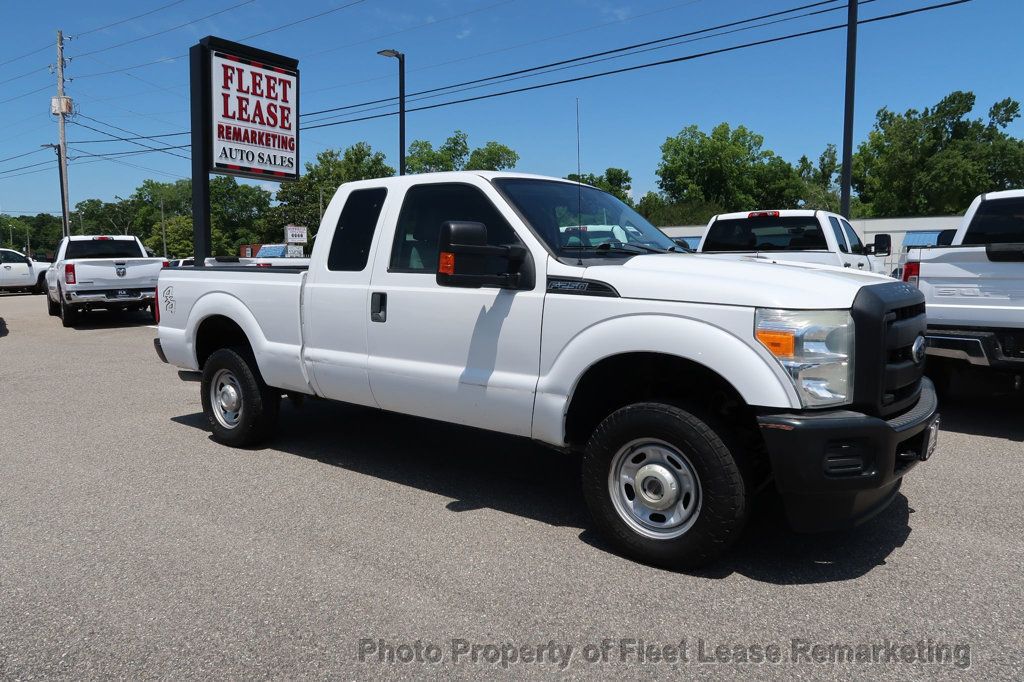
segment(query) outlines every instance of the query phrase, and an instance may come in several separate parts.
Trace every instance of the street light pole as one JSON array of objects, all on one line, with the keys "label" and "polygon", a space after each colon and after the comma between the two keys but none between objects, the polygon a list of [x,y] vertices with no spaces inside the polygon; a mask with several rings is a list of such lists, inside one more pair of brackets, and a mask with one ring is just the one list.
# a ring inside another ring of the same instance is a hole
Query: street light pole
[{"label": "street light pole", "polygon": [[393,49],[386,49],[378,52],[379,55],[398,59],[399,71],[399,144],[400,148],[399,163],[399,175],[405,175],[406,171],[405,115],[405,54]]},{"label": "street light pole", "polygon": [[854,105],[857,44],[858,0],[848,0],[848,10],[846,72],[845,107],[842,161],[840,186],[840,213],[848,219],[850,216],[852,169]]}]

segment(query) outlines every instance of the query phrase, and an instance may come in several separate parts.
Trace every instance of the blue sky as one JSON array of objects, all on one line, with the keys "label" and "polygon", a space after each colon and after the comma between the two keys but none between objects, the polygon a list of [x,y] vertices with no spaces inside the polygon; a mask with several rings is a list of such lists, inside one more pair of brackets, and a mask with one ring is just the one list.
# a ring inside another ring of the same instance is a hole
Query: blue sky
[{"label": "blue sky", "polygon": [[[472,103],[408,114],[408,138],[440,142],[455,129],[466,130],[474,147],[494,138],[511,146],[521,154],[518,170],[561,176],[576,170],[575,99],[580,101],[583,172],[599,172],[611,165],[631,171],[635,197],[656,187],[661,143],[687,125],[744,124],[765,136],[765,145],[794,163],[804,152],[814,159],[827,143],[842,141],[845,37],[837,31],[700,59]],[[809,4],[811,0],[363,0],[349,7],[244,42],[300,59],[303,113],[389,97],[396,93],[396,62],[376,55],[378,49],[393,48],[406,52],[408,92],[438,87]],[[181,56],[203,35],[237,39],[352,3],[348,0],[249,1],[237,0],[192,0],[100,1],[88,2],[5,2],[0,63],[53,43],[58,27],[73,38],[66,43],[68,87],[85,124],[110,131],[109,124],[146,136],[188,130],[188,64]],[[965,5],[860,27],[855,138],[864,139],[880,106],[896,110],[927,107],[955,88],[977,93],[979,115],[1004,96],[1024,100],[1020,30],[1024,22],[1023,0],[975,0]],[[55,79],[45,68],[55,60],[52,47],[0,67],[0,109],[0,160],[56,142],[58,125],[47,113]],[[160,152],[119,157],[121,162],[73,160],[69,171],[71,204],[92,197],[127,196],[145,178],[169,180],[190,175],[190,162]],[[844,22],[846,9],[452,95],[465,97],[704,51]],[[52,159],[51,150],[0,162],[0,212],[9,213],[59,212],[59,188],[54,164],[3,172]],[[303,162],[323,149],[367,141],[397,167],[397,120],[393,117],[302,132]],[[937,0],[875,0],[860,9],[863,18],[934,4]],[[127,142],[69,145],[95,154],[141,149]],[[71,142],[104,137],[72,123],[67,136]],[[168,5],[150,15],[79,37],[75,35]],[[84,55],[183,24],[189,25],[123,46]],[[165,61],[109,75],[92,75],[158,60]],[[185,144],[187,137],[171,137],[145,144]],[[1016,121],[1010,132],[1024,137],[1024,122]]]}]

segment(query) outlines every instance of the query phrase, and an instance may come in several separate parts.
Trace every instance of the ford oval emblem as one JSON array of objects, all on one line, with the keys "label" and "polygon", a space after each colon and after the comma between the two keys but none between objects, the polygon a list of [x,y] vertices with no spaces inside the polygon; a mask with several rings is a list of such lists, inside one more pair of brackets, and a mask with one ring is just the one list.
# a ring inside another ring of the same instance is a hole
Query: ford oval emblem
[{"label": "ford oval emblem", "polygon": [[912,346],[911,353],[912,358],[915,364],[921,364],[925,359],[927,343],[924,336],[919,335],[914,342]]}]

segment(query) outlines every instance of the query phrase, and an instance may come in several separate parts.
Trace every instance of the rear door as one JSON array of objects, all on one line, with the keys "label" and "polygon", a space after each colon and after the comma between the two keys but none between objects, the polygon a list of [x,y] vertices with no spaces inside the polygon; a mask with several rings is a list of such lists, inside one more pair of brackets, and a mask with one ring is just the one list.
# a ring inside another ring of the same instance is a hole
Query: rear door
[{"label": "rear door", "polygon": [[371,284],[371,307],[363,313],[369,320],[368,334],[370,383],[376,401],[384,409],[526,436],[530,435],[540,353],[540,336],[544,294],[544,276],[539,271],[532,290],[440,287],[436,282],[440,224],[452,220],[479,221],[488,227],[488,243],[496,245],[519,243],[535,254],[540,248],[490,184],[480,178],[465,182],[425,183],[410,187],[403,196],[397,218],[386,223],[397,227],[385,233],[374,262]]},{"label": "rear door", "polygon": [[357,188],[333,200],[324,217],[324,224],[336,223],[326,255],[320,248],[316,248],[304,290],[304,356],[319,394],[335,400],[376,407],[369,385],[367,339],[370,269],[373,251],[379,238],[379,226],[387,215],[388,191],[385,187]]}]

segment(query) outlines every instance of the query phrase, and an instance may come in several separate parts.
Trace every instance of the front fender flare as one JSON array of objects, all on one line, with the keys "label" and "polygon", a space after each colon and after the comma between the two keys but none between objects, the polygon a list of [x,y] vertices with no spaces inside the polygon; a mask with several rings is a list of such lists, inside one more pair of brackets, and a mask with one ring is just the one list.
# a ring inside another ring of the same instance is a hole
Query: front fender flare
[{"label": "front fender flare", "polygon": [[617,355],[646,352],[675,356],[694,362],[715,372],[728,381],[748,405],[794,409],[800,406],[797,394],[781,367],[765,349],[757,349],[725,329],[698,319],[661,313],[638,313],[607,319],[582,330],[567,343],[538,381],[532,437],[543,442],[565,445],[565,417],[576,387],[589,368],[603,360]]}]

